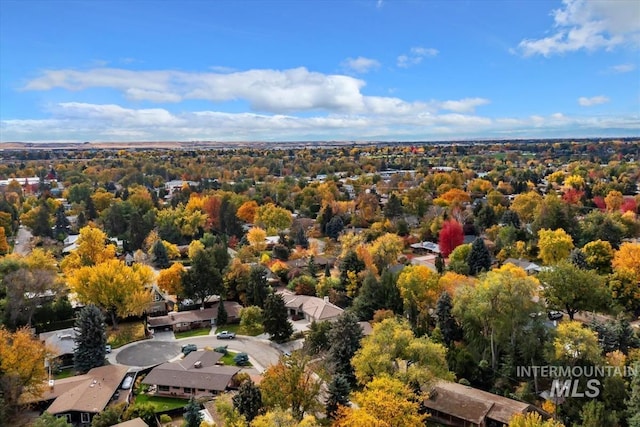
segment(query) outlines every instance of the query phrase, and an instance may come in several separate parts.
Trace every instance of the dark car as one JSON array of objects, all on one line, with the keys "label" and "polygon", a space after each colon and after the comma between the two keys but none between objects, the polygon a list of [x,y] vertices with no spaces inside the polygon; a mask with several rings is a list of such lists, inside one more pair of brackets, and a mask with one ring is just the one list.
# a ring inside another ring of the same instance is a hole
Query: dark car
[{"label": "dark car", "polygon": [[548,311],[548,316],[549,320],[555,321],[556,320],[560,320],[562,319],[564,315],[562,312],[558,311],[550,311],[549,313]]},{"label": "dark car", "polygon": [[185,344],[187,345],[183,345],[181,350],[184,355],[186,356],[192,352],[195,351],[197,351],[197,346],[194,344]]}]

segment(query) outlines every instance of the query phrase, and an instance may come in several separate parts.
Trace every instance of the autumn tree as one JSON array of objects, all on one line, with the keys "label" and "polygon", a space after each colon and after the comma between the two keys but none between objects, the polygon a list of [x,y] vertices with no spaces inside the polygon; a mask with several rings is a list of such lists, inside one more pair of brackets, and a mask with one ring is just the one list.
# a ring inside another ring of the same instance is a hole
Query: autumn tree
[{"label": "autumn tree", "polygon": [[372,334],[362,339],[362,346],[356,353],[352,360],[358,382],[364,385],[381,375],[386,375],[394,377],[407,384],[411,383],[425,386],[435,378],[448,379],[452,377],[448,370],[445,356],[446,350],[442,345],[434,343],[427,336],[416,338],[407,322],[394,318],[388,318],[374,325]]},{"label": "autumn tree", "polygon": [[510,210],[516,212],[518,216],[523,223],[532,223],[534,219],[534,214],[538,205],[540,205],[542,201],[542,196],[536,192],[531,191],[529,192],[516,195],[510,206]]},{"label": "autumn tree", "polygon": [[611,265],[614,254],[612,246],[608,241],[597,240],[587,243],[581,250],[585,257],[585,261],[588,267],[597,271],[601,274],[607,274],[611,272]]},{"label": "autumn tree", "polygon": [[395,234],[390,233],[386,233],[372,242],[369,251],[376,266],[378,271],[382,271],[389,266],[395,264],[399,255],[401,254],[404,247],[404,244],[401,238]]},{"label": "autumn tree", "polygon": [[401,427],[410,427],[424,425],[427,415],[421,412],[419,399],[410,387],[399,380],[384,375],[375,378],[365,386],[363,391],[353,393],[352,399],[356,405],[350,408],[345,406],[339,410],[337,419],[334,425],[338,427],[363,427],[367,426],[378,427],[390,426]]},{"label": "autumn tree", "polygon": [[266,239],[267,235],[264,229],[257,227],[253,227],[248,231],[247,236],[247,240],[253,249],[257,252],[262,251],[266,249]]},{"label": "autumn tree", "polygon": [[75,331],[74,366],[76,371],[84,373],[95,367],[103,366],[105,358],[107,341],[104,317],[99,308],[90,303],[81,310],[78,317],[75,322],[74,331]]},{"label": "autumn tree", "polygon": [[640,243],[631,243],[627,242],[622,244],[619,250],[615,252],[612,264],[615,270],[624,270],[632,274],[636,281],[640,283]]},{"label": "autumn tree", "polygon": [[69,273],[67,279],[70,289],[77,294],[78,300],[86,304],[93,304],[110,314],[113,328],[117,328],[117,318],[142,314],[151,301],[151,294],[147,288],[153,283],[154,274],[150,267],[136,263],[132,266],[128,266],[122,261],[115,259],[110,260],[91,266],[85,266]]},{"label": "autumn tree", "polygon": [[538,233],[538,244],[540,252],[539,255],[543,262],[547,265],[555,264],[568,258],[573,247],[573,239],[562,229],[551,230],[545,229],[541,229]]},{"label": "autumn tree", "polygon": [[518,343],[525,325],[529,324],[530,320],[529,314],[540,311],[538,305],[533,301],[539,286],[539,281],[535,278],[527,275],[525,271],[511,264],[506,264],[501,267],[488,272],[479,282],[476,286],[465,286],[460,288],[455,295],[454,300],[453,314],[462,326],[466,337],[479,354],[490,356],[491,369],[496,369],[501,354],[514,352]]},{"label": "autumn tree", "polygon": [[441,291],[437,275],[431,271],[428,267],[419,265],[411,265],[402,269],[397,281],[397,286],[403,301],[404,311],[411,324],[414,329],[423,331],[427,328],[429,320],[429,310],[434,308]]},{"label": "autumn tree", "polygon": [[606,209],[610,212],[614,212],[619,211],[621,207],[624,200],[622,193],[616,190],[611,190],[605,198]]},{"label": "autumn tree", "polygon": [[601,350],[598,344],[598,337],[596,332],[588,328],[578,321],[559,322],[556,330],[556,334],[552,346],[552,352],[550,360],[567,363],[572,366],[582,363],[598,363],[602,359],[601,354]]},{"label": "autumn tree", "polygon": [[291,212],[272,203],[268,203],[268,204],[258,207],[255,213],[255,222],[261,225],[267,230],[272,230],[276,232],[282,230],[289,228],[291,226],[293,219],[291,215]]},{"label": "autumn tree", "polygon": [[542,416],[536,412],[533,411],[526,414],[516,414],[511,418],[509,422],[508,427],[566,427],[561,423],[551,419],[547,420],[543,420]]},{"label": "autumn tree", "polygon": [[159,287],[170,294],[175,295],[183,295],[182,282],[182,276],[184,273],[185,269],[182,263],[176,262],[169,267],[160,271],[157,278],[156,282]]},{"label": "autumn tree", "polygon": [[440,252],[445,259],[455,248],[464,242],[464,235],[462,225],[457,221],[452,219],[444,222],[440,231],[438,239],[439,243]]},{"label": "autumn tree", "polygon": [[282,295],[273,293],[268,295],[265,302],[263,314],[263,324],[265,332],[269,334],[271,340],[279,343],[284,342],[290,337],[293,332],[293,327],[288,318],[288,311],[285,305]]},{"label": "autumn tree", "polygon": [[294,419],[301,421],[306,414],[316,414],[321,408],[318,398],[322,385],[321,381],[313,372],[310,367],[308,358],[298,353],[293,353],[291,357],[280,360],[278,364],[270,366],[263,374],[263,379],[260,384],[264,407],[270,410],[278,407],[284,410],[291,410]]},{"label": "autumn tree", "polygon": [[10,248],[6,238],[6,235],[5,228],[0,226],[0,255],[4,255],[8,253]]},{"label": "autumn tree", "polygon": [[62,261],[61,266],[65,274],[71,270],[80,268],[86,266],[93,266],[106,261],[115,259],[116,250],[115,245],[111,244],[107,244],[107,235],[98,228],[87,226],[80,230],[77,242],[77,249],[73,251]]},{"label": "autumn tree", "polygon": [[606,307],[609,294],[602,277],[593,271],[580,269],[570,262],[563,261],[540,273],[539,277],[544,287],[544,296],[549,306],[556,309],[565,309],[572,321],[577,311],[591,311]]},{"label": "autumn tree", "polygon": [[258,203],[252,200],[244,203],[239,207],[236,214],[238,218],[245,222],[250,224],[254,223],[256,212],[258,208]]},{"label": "autumn tree", "polygon": [[22,398],[32,399],[36,400],[41,396],[46,383],[47,375],[44,362],[51,354],[42,342],[34,338],[31,332],[27,327],[11,332],[0,326],[0,389],[8,414],[11,416]]}]

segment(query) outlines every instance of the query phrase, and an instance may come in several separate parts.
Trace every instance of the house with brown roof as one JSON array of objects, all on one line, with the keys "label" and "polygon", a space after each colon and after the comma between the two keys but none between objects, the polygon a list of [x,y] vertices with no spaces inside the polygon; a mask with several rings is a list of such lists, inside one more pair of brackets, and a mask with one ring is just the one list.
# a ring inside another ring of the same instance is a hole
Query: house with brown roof
[{"label": "house with brown roof", "polygon": [[223,357],[222,353],[207,350],[191,352],[181,360],[165,363],[153,368],[141,383],[155,387],[155,394],[161,396],[167,396],[183,398],[198,397],[209,397],[214,396],[226,390],[233,385],[234,378],[240,371],[240,367],[221,366],[218,361]]},{"label": "house with brown roof", "polygon": [[532,405],[487,392],[476,388],[453,382],[438,381],[429,392],[429,397],[424,400],[424,405],[430,414],[429,420],[448,426],[457,427],[500,427],[507,426],[511,418],[517,414],[525,414],[531,412],[538,412],[545,419],[549,418],[548,414]]},{"label": "house with brown roof", "polygon": [[343,313],[343,309],[329,302],[328,297],[321,298],[305,295],[297,295],[287,290],[281,290],[276,293],[282,295],[285,305],[289,311],[289,315],[294,318],[303,318],[310,322],[314,321],[318,322],[325,321],[334,321]]},{"label": "house with brown roof", "polygon": [[[165,316],[148,317],[147,322],[148,327],[153,330],[166,330],[170,329],[176,332],[208,327],[214,324],[217,316],[219,301],[210,308],[195,310],[175,312],[170,312]],[[228,322],[232,323],[240,320],[240,311],[242,307],[237,302],[229,301],[224,301],[224,306],[228,316]]]},{"label": "house with brown roof", "polygon": [[41,397],[39,401],[53,401],[46,411],[55,416],[66,418],[69,423],[81,427],[90,426],[93,417],[104,410],[107,406],[123,402],[128,402],[130,390],[119,390],[124,379],[127,375],[128,367],[117,365],[109,365],[91,369],[87,374],[52,381]]},{"label": "house with brown roof", "polygon": [[122,422],[114,425],[113,427],[149,427],[147,423],[143,420],[140,418],[136,418],[131,420]]}]

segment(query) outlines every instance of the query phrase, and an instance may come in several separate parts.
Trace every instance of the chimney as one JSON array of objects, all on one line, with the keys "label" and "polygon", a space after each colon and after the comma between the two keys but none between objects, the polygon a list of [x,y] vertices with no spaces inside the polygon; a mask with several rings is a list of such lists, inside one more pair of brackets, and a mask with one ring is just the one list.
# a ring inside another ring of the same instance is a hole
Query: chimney
[{"label": "chimney", "polygon": [[326,304],[330,303],[329,298],[328,296],[324,296],[323,298],[325,303],[328,303]]}]

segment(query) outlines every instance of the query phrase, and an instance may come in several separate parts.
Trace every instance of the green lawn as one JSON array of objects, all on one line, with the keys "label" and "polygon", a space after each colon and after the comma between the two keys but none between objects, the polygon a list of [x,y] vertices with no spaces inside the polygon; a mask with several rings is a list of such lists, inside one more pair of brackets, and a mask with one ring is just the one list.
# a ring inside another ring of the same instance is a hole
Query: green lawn
[{"label": "green lawn", "polygon": [[189,331],[177,332],[174,333],[176,339],[187,338],[197,336],[204,336],[209,335],[211,328],[209,327],[205,327],[207,328],[202,328],[190,330]]},{"label": "green lawn", "polygon": [[252,333],[250,334],[245,331],[241,328],[239,324],[226,324],[228,325],[219,326],[217,327],[215,332],[216,334],[223,331],[235,332],[238,335],[242,335],[255,336],[260,334],[262,332],[256,333]]},{"label": "green lawn", "polygon": [[70,377],[75,375],[75,371],[73,367],[71,367],[59,371],[59,372],[54,375],[54,379],[57,380]]},{"label": "green lawn", "polygon": [[[220,359],[225,365],[233,366],[237,366],[236,365],[233,359],[239,353],[228,351],[228,353]],[[253,365],[250,363],[246,364],[248,365],[243,365],[246,367],[250,367]]]},{"label": "green lawn", "polygon": [[182,408],[188,404],[188,400],[184,399],[167,397],[153,396],[145,394],[141,394],[136,396],[135,401],[137,403],[151,403],[154,407],[156,412],[165,411],[169,410]]}]

